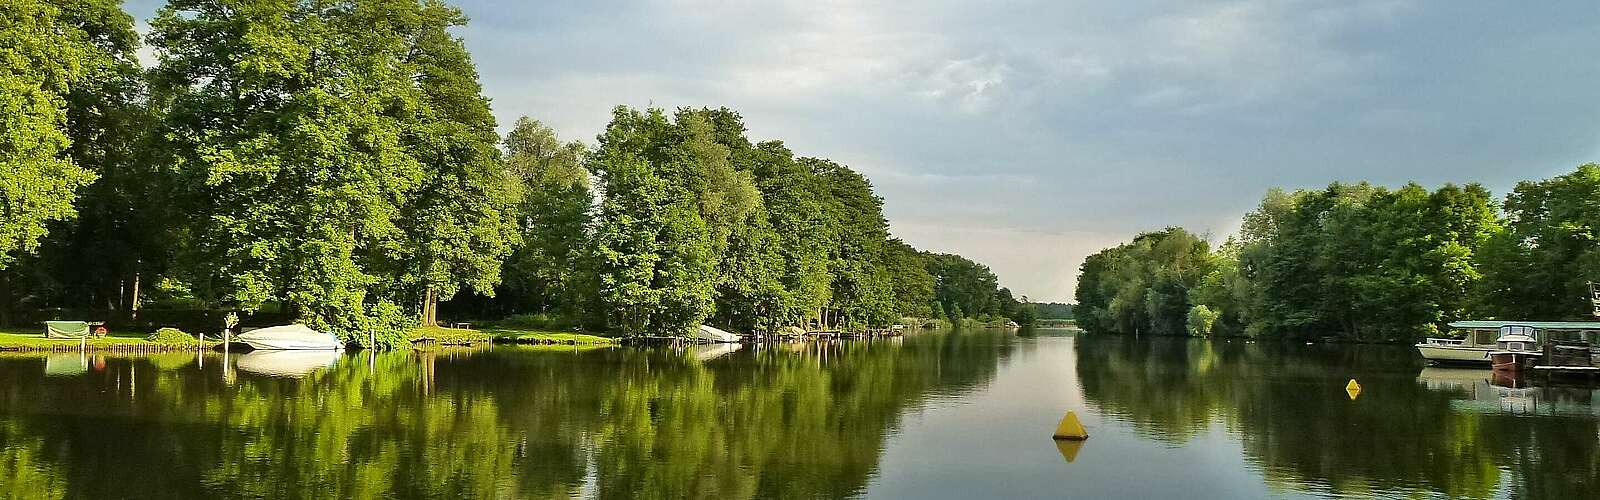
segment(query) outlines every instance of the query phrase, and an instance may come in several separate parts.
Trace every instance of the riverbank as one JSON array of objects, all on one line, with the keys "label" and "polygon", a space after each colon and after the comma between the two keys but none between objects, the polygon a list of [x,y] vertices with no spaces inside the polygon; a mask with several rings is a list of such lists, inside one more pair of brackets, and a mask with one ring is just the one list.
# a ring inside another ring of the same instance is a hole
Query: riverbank
[{"label": "riverbank", "polygon": [[620,345],[617,339],[581,332],[564,332],[544,330],[531,330],[504,328],[467,329],[436,327],[419,327],[413,330],[411,338],[412,342],[429,342],[444,345],[457,345],[487,342],[520,344],[605,346]]},{"label": "riverbank", "polygon": [[[181,344],[177,343],[155,342],[147,339],[151,334],[142,332],[114,332],[100,338],[93,338],[86,341],[78,339],[59,339],[45,338],[40,331],[34,331],[9,328],[0,330],[0,351],[75,351],[79,350],[125,352],[157,352],[187,350],[193,350],[201,346],[196,343]],[[214,346],[218,342],[208,341],[205,346]]]}]

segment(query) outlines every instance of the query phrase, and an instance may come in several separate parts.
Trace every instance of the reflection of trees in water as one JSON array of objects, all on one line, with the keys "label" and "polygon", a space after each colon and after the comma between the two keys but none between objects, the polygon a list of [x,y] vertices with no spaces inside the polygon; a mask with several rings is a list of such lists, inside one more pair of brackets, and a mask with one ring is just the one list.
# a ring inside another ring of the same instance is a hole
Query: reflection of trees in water
[{"label": "reflection of trees in water", "polygon": [[[1431,391],[1416,381],[1416,366],[1406,350],[1381,346],[1302,346],[1285,344],[1079,337],[1077,367],[1087,401],[1105,416],[1126,422],[1141,436],[1179,446],[1218,422],[1241,439],[1247,459],[1263,470],[1269,484],[1349,495],[1377,491],[1432,491],[1455,497],[1491,497],[1502,479],[1520,496],[1573,498],[1590,495],[1600,482],[1600,450],[1593,418],[1528,418],[1453,410],[1449,392]],[[1357,401],[1350,401],[1342,389],[1345,378],[1358,378],[1365,387]]]},{"label": "reflection of trees in water", "polygon": [[862,492],[886,438],[905,410],[931,393],[985,383],[1012,344],[1003,334],[921,335],[897,343],[849,342],[794,350],[784,345],[740,352],[705,363],[672,351],[617,349],[578,353],[546,352],[413,353],[359,354],[300,380],[240,376],[228,386],[215,369],[221,360],[206,359],[207,373],[192,364],[111,359],[106,370],[72,378],[42,379],[36,362],[0,361],[0,377],[21,382],[0,386],[0,495],[18,491],[41,497],[565,497],[590,486],[602,497],[632,497],[643,491],[662,497],[842,496]]}]

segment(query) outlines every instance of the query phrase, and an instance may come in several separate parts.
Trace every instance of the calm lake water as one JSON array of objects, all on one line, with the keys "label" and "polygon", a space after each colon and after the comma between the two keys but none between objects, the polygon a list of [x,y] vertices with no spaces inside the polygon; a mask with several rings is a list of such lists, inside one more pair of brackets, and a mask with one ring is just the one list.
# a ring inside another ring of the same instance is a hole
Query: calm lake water
[{"label": "calm lake water", "polygon": [[[1513,388],[1482,370],[1425,369],[1410,348],[1132,339],[982,330],[917,334],[900,339],[737,348],[580,350],[501,346],[476,350],[335,355],[297,353],[183,354],[143,357],[0,354],[0,498],[394,498],[465,497],[744,498],[748,497],[999,498],[1507,497],[1592,499],[1600,495],[1600,392],[1585,388]],[[1076,410],[1092,436],[1080,446],[1060,446],[1049,437],[1066,410]],[[1363,387],[1353,400],[1345,388],[1352,377]]]}]

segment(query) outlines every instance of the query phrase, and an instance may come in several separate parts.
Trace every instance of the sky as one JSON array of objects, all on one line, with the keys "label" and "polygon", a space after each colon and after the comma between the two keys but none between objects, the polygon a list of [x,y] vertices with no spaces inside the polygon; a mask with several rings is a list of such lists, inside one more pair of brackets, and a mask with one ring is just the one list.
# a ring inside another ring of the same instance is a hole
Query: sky
[{"label": "sky", "polygon": [[[1071,301],[1078,268],[1086,256],[1150,230],[1179,225],[1222,241],[1269,188],[1321,188],[1334,181],[1368,181],[1384,185],[1479,182],[1501,196],[1520,180],[1548,178],[1600,157],[1600,1],[1188,1],[914,1],[572,1],[452,0],[472,21],[458,31],[477,62],[481,80],[502,128],[524,115],[541,120],[567,138],[593,143],[614,106],[727,106],[742,113],[753,140],[781,139],[799,155],[829,158],[865,173],[883,199],[892,234],[921,249],[957,253],[988,265],[1011,290],[1037,301]],[[129,0],[128,11],[142,21],[152,17],[162,0]]]}]

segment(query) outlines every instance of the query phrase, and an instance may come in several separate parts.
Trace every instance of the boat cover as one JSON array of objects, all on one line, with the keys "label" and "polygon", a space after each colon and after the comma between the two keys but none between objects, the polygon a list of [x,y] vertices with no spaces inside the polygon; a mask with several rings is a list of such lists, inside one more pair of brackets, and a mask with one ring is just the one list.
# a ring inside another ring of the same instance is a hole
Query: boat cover
[{"label": "boat cover", "polygon": [[45,337],[50,338],[81,338],[90,335],[90,323],[82,321],[46,321]]},{"label": "boat cover", "polygon": [[724,343],[738,342],[742,339],[738,335],[706,325],[700,325],[695,336],[696,340]]},{"label": "boat cover", "polygon": [[341,349],[345,346],[342,341],[332,334],[320,332],[301,324],[293,324],[252,330],[241,334],[234,338],[239,342],[248,344],[258,349]]}]

